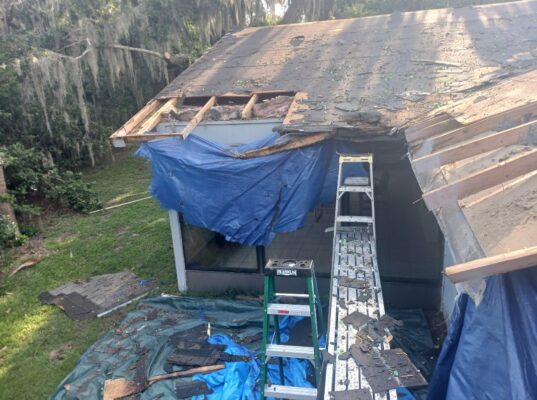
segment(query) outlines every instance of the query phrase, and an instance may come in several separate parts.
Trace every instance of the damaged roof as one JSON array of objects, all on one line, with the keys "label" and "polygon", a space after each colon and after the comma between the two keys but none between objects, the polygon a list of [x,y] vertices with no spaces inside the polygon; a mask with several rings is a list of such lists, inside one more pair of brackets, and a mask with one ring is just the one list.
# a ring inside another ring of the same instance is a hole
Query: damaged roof
[{"label": "damaged roof", "polygon": [[476,90],[534,65],[537,57],[537,1],[521,1],[493,5],[411,12],[363,18],[252,28],[225,35],[204,55],[157,95],[159,99],[187,96],[209,96],[227,93],[251,93],[276,90],[307,92],[307,97],[301,101],[308,106],[298,111],[303,117],[288,124],[287,130],[326,131],[333,128],[351,128],[360,132],[385,133],[466,96]]},{"label": "damaged roof", "polygon": [[[434,213],[450,246],[456,263],[465,263],[471,260],[489,257],[481,264],[473,264],[455,279],[462,280],[508,271],[495,269],[498,262],[504,263],[503,268],[521,268],[537,265],[537,70],[532,70],[480,91],[442,110],[436,115],[408,128],[405,133],[409,148],[409,158],[421,189],[426,206]],[[482,275],[487,267],[491,267],[488,274]]]}]

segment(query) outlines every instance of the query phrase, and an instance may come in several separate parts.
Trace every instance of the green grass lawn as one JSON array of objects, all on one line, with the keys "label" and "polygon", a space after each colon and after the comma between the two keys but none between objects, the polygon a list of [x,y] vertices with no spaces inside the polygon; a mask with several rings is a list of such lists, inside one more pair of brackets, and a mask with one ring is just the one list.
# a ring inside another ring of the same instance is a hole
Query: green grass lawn
[{"label": "green grass lawn", "polygon": [[[91,215],[69,214],[50,216],[43,230],[44,245],[50,254],[36,266],[19,272],[9,279],[6,274],[21,260],[13,260],[7,265],[1,266],[0,291],[0,399],[42,399],[47,398],[75,365],[78,358],[90,345],[124,315],[125,310],[109,317],[77,322],[70,319],[57,307],[39,304],[38,294],[70,281],[100,274],[130,270],[144,278],[159,280],[160,285],[159,292],[176,293],[176,281],[167,214],[154,200],[150,199],[115,209]],[[150,182],[150,169],[148,163],[129,154],[122,154],[117,161],[86,173],[84,178],[93,183],[101,201],[109,205],[143,197]]]}]

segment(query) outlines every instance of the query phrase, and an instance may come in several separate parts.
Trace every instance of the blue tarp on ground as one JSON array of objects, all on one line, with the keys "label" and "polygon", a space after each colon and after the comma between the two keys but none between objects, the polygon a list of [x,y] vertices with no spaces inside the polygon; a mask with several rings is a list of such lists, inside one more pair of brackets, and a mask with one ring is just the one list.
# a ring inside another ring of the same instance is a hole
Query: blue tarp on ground
[{"label": "blue tarp on ground", "polygon": [[[135,310],[130,312],[111,330],[90,347],[81,357],[73,371],[64,379],[49,400],[102,400],[105,379],[122,378],[132,380],[166,373],[167,357],[175,348],[169,338],[179,332],[185,332],[198,327],[205,331],[209,322],[214,333],[208,340],[211,344],[227,344],[226,353],[252,356],[251,361],[235,362],[226,362],[226,368],[207,375],[197,375],[191,379],[206,381],[214,393],[208,396],[208,400],[256,400],[261,398],[258,382],[260,375],[260,358],[263,309],[259,301],[238,301],[168,296],[151,298],[140,302]],[[312,373],[312,368],[308,360],[286,359],[285,366],[286,383],[293,386],[312,387],[306,377]],[[139,395],[139,399],[175,399],[175,382],[182,380],[190,381],[191,377],[175,380],[164,380],[152,385]],[[287,317],[280,326],[290,336],[295,317]],[[275,383],[279,381],[277,365],[269,365],[269,376]],[[200,336],[189,336],[189,340],[197,340]],[[240,345],[241,341],[249,344]]]},{"label": "blue tarp on ground", "polygon": [[337,161],[334,142],[330,140],[312,146],[250,159],[237,159],[236,154],[276,143],[280,135],[272,134],[262,140],[239,147],[226,147],[192,134],[187,139],[173,138],[152,141],[142,144],[137,154],[151,160],[153,177],[150,190],[165,209],[173,209],[183,214],[185,222],[221,233],[227,240],[246,245],[269,245],[277,232],[289,232],[301,228],[309,211],[322,202],[333,201],[336,189]]},{"label": "blue tarp on ground", "polygon": [[509,399],[518,400],[537,399],[537,267],[488,278],[483,299],[477,306],[467,294],[460,294],[453,311],[447,337],[445,341],[431,382],[430,383],[429,400],[464,400]]}]

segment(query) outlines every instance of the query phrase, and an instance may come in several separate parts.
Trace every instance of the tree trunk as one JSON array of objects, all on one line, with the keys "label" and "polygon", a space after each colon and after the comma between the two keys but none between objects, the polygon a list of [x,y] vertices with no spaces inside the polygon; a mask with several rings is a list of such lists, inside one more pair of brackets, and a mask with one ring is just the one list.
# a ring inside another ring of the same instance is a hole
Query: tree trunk
[{"label": "tree trunk", "polygon": [[[0,212],[6,216],[8,221],[14,223],[18,234],[18,225],[16,220],[15,213],[11,204],[7,202],[3,202],[0,198]],[[6,194],[7,194],[7,187],[4,174],[4,170],[2,165],[0,165],[0,196]]]}]

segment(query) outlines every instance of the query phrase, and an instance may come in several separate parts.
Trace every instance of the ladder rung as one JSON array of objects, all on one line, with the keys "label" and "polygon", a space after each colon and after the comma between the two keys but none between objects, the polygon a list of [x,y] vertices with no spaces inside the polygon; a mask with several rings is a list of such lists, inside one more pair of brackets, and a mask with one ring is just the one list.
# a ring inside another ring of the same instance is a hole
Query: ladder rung
[{"label": "ladder rung", "polygon": [[286,315],[295,316],[310,317],[310,310],[309,305],[289,304],[284,304],[272,303],[268,305],[267,313],[270,315]]},{"label": "ladder rung", "polygon": [[344,179],[343,184],[345,186],[369,186],[369,177],[348,177]]},{"label": "ladder rung", "polygon": [[268,357],[286,357],[304,359],[314,359],[314,351],[313,347],[299,346],[282,345],[276,344],[267,344],[266,355]]},{"label": "ladder rung", "polygon": [[338,216],[336,219],[337,222],[345,222],[364,223],[373,223],[373,218],[371,217],[357,216]]},{"label": "ladder rung", "polygon": [[286,293],[275,293],[274,295],[277,297],[286,297],[303,298],[309,298],[309,296],[308,294],[304,294]]},{"label": "ladder rung", "polygon": [[315,388],[295,387],[291,386],[271,385],[266,385],[264,390],[264,394],[266,397],[270,397],[282,399],[299,400],[317,399],[317,389]]},{"label": "ladder rung", "polygon": [[371,188],[368,186],[340,186],[338,189],[339,192],[371,192]]}]

